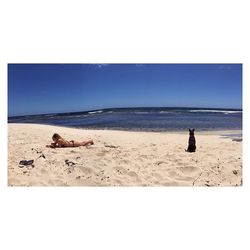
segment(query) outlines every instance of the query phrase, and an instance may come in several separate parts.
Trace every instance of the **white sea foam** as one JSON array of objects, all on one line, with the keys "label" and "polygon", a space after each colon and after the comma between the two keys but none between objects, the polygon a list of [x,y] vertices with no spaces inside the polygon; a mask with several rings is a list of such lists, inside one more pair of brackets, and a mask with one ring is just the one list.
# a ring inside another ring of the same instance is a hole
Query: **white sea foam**
[{"label": "white sea foam", "polygon": [[242,113],[242,111],[225,111],[224,113],[226,114],[237,113]]},{"label": "white sea foam", "polygon": [[97,111],[88,112],[88,114],[93,114],[100,113],[104,112],[101,110]]},{"label": "white sea foam", "polygon": [[158,112],[161,114],[166,114],[171,113],[173,112],[163,111]]},{"label": "white sea foam", "polygon": [[149,114],[151,112],[147,112],[143,111],[145,112],[141,111],[136,111],[133,113],[138,114]]},{"label": "white sea foam", "polygon": [[238,113],[242,113],[242,111],[236,111],[222,110],[189,110],[189,112],[205,112],[209,113],[207,112],[212,113],[222,113],[227,114]]}]

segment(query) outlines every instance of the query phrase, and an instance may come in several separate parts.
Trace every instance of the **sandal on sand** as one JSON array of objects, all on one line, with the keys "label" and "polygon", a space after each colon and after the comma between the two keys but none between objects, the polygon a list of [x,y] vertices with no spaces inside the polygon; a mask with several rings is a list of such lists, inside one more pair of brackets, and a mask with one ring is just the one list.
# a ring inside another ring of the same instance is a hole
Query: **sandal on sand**
[{"label": "sandal on sand", "polygon": [[19,162],[19,165],[24,165],[21,167],[33,164],[34,160],[23,160]]}]

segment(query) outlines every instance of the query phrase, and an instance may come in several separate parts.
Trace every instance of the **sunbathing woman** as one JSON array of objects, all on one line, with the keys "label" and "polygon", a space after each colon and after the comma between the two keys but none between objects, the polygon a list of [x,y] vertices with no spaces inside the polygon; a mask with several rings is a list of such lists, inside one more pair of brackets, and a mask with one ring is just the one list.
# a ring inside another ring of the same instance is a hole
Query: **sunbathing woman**
[{"label": "sunbathing woman", "polygon": [[50,144],[52,145],[47,145],[47,147],[55,148],[58,147],[77,147],[81,146],[94,145],[93,140],[78,142],[73,140],[69,141],[66,140],[62,138],[59,134],[55,133],[52,137],[53,143]]}]

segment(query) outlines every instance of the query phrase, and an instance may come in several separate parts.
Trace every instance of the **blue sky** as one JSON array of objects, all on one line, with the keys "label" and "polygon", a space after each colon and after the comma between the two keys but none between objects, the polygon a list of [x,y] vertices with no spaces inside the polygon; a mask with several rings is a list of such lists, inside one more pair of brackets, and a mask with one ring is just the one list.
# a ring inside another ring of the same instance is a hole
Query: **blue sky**
[{"label": "blue sky", "polygon": [[197,107],[220,108],[242,108],[242,64],[8,64],[8,116],[49,113],[82,111],[105,108],[126,107]]}]

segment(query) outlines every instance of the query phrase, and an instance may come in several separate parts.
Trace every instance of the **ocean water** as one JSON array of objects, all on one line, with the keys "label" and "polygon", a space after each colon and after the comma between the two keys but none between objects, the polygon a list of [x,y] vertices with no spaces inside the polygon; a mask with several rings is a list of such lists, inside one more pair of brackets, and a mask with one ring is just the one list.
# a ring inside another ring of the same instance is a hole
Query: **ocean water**
[{"label": "ocean water", "polygon": [[200,131],[223,130],[242,130],[242,110],[238,109],[217,109],[195,108],[125,108],[105,109],[89,111],[69,113],[46,114],[38,115],[24,116],[8,117],[8,123],[31,123],[55,125],[60,126],[81,128],[98,129],[132,130],[135,131],[185,131],[189,128],[194,128]]}]

